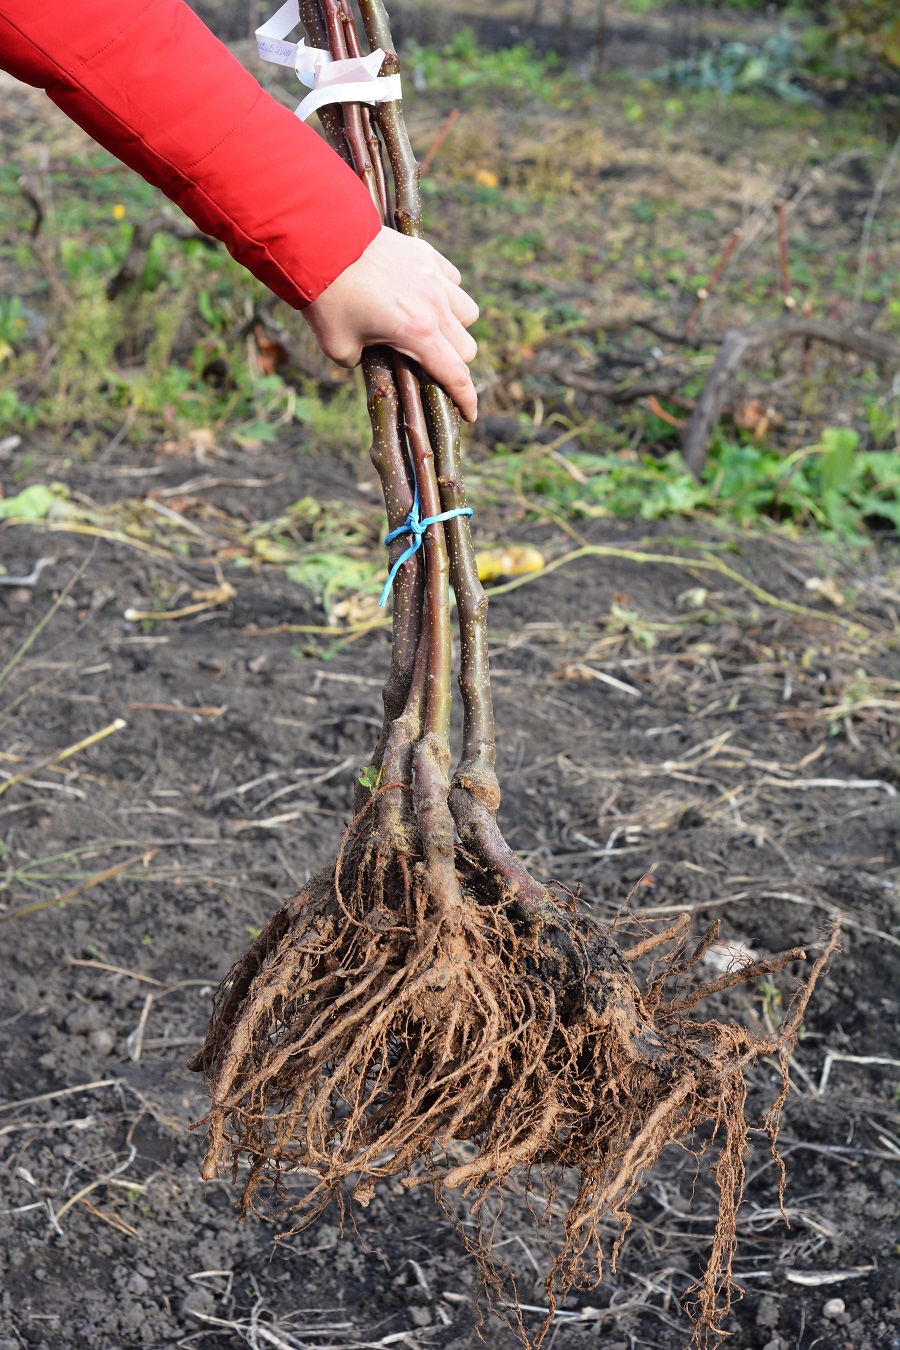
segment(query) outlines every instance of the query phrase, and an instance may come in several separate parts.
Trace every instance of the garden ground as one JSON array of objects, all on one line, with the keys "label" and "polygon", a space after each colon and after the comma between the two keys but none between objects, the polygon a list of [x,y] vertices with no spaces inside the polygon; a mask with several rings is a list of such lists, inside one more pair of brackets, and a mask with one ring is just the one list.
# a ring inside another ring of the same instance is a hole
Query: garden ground
[{"label": "garden ground", "polygon": [[[335,853],[377,728],[389,644],[385,629],[331,629],[309,590],[223,562],[226,523],[261,496],[277,512],[308,496],[353,516],[371,497],[351,487],[358,466],[283,446],[200,469],[193,460],[122,451],[69,479],[96,500],[122,491],[175,513],[154,545],[130,536],[84,538],[41,523],[6,527],[1,553],[9,575],[26,576],[40,558],[53,557],[34,587],[1,590],[3,652],[12,655],[52,615],[3,683],[5,770],[29,775],[0,801],[5,842],[3,1143],[4,1325],[8,1343],[50,1347],[236,1343],[249,1318],[313,1344],[475,1345],[474,1273],[457,1237],[426,1195],[395,1190],[347,1216],[343,1238],[335,1215],[272,1249],[273,1230],[254,1219],[238,1225],[231,1184],[198,1182],[203,1088],[183,1066],[203,1032],[212,987],[278,902]],[[592,522],[584,539],[614,556],[586,556],[494,598],[491,617],[506,835],[539,875],[582,886],[582,903],[609,922],[625,904],[644,921],[690,912],[697,927],[721,918],[724,942],[762,953],[815,943],[830,915],[846,916],[842,951],[815,997],[795,1062],[783,1132],[790,1230],[778,1216],[776,1174],[763,1139],[754,1145],[736,1269],[746,1293],[730,1319],[735,1345],[889,1349],[898,1339],[897,902],[900,855],[897,812],[896,572],[835,563],[830,582],[846,594],[840,609],[805,584],[818,578],[819,551],[798,540],[721,537]],[[555,1345],[683,1346],[690,1330],[679,1304],[711,1234],[711,1177],[678,1151],[646,1185],[615,1276],[565,1306],[597,1310],[590,1320],[559,1319]],[[519,1277],[521,1302],[541,1306],[540,1240],[515,1194],[498,1219],[497,1242]],[[765,1027],[793,985],[790,975],[721,998],[717,1012]],[[497,513],[484,529],[562,558],[573,542],[556,530]],[[65,762],[48,758],[120,720],[123,725]],[[756,1075],[752,1100],[762,1109],[775,1091],[775,1065]],[[513,1345],[510,1333],[488,1324],[488,1344]],[[839,1295],[847,1311],[825,1321],[823,1306]],[[138,619],[195,605],[184,618]],[[153,609],[163,583],[174,603]]]}]

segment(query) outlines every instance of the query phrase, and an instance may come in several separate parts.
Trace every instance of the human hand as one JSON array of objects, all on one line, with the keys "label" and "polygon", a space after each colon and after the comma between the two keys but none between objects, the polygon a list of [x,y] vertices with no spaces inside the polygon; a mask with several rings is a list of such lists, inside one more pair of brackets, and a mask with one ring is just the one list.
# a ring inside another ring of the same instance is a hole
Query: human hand
[{"label": "human hand", "polygon": [[477,395],[466,363],[472,362],[478,347],[467,330],[479,316],[478,306],[462,288],[460,272],[427,242],[402,235],[384,227],[359,258],[302,312],[321,348],[334,362],[347,367],[358,365],[364,347],[383,343],[416,360],[450,395],[467,421],[474,421],[477,415]]}]

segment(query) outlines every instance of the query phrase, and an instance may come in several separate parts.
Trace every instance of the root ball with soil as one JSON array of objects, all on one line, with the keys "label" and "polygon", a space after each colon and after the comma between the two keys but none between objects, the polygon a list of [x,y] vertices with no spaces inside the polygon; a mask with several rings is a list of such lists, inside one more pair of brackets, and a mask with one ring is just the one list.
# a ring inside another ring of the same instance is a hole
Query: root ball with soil
[{"label": "root ball with soil", "polygon": [[[564,1207],[546,1286],[550,1308],[574,1286],[594,1285],[602,1272],[601,1223],[612,1217],[626,1227],[629,1202],[663,1149],[700,1128],[716,1139],[719,1212],[712,1248],[693,1300],[697,1339],[714,1338],[731,1299],[730,1274],[747,1136],[745,1070],[760,1055],[780,1056],[784,1084],[766,1119],[773,1147],[787,1083],[786,1061],[813,985],[837,939],[833,931],[777,1031],[765,1036],[687,1015],[706,995],[804,958],[797,949],[722,977],[678,999],[669,982],[696,966],[716,933],[714,928],[690,951],[686,919],[622,951],[611,930],[580,911],[567,893],[534,880],[500,835],[484,592],[478,578],[460,469],[459,416],[443,391],[402,355],[373,347],[363,359],[373,431],[372,458],[384,491],[394,565],[405,555],[394,579],[392,650],[381,735],[337,859],[280,909],[224,981],[216,997],[206,1044],[191,1065],[208,1076],[211,1093],[204,1177],[246,1168],[242,1204],[303,1225],[348,1192],[364,1205],[382,1179],[429,1186],[454,1218],[453,1194],[467,1195],[474,1222],[464,1233],[500,1310],[522,1328],[506,1271],[491,1254],[487,1203],[516,1170],[552,1199],[562,1169],[572,1169],[578,1185]],[[398,103],[323,109],[326,134],[368,185],[386,223],[421,236],[417,171]],[[360,52],[354,20],[342,0],[302,0],[301,13],[311,41],[341,59]],[[463,738],[461,759],[450,774],[451,583],[459,630]],[[370,47],[385,50],[383,74],[399,69],[381,0],[359,0]],[[312,1183],[299,1200],[286,1196],[283,1177],[301,1170]],[[636,960],[654,952],[657,959],[641,985],[633,972]],[[531,1341],[542,1344],[551,1318]]]}]

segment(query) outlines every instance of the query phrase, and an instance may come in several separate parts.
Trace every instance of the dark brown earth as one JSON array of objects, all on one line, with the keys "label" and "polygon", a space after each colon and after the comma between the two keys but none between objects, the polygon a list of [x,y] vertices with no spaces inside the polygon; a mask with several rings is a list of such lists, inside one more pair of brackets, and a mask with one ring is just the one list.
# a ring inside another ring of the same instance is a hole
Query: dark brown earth
[{"label": "dark brown earth", "polygon": [[[389,646],[383,629],[341,644],[326,634],[255,631],[283,624],[323,626],[323,609],[274,567],[260,574],[223,564],[235,598],[194,617],[143,624],[124,619],[125,609],[190,604],[189,590],[218,585],[211,546],[197,537],[183,557],[143,553],[131,544],[18,525],[0,530],[0,559],[8,576],[25,576],[39,557],[54,557],[34,587],[0,586],[0,666],[15,655],[67,584],[72,589],[0,687],[0,772],[32,774],[0,797],[4,1060],[0,1074],[2,1349],[186,1345],[474,1347],[476,1277],[459,1240],[426,1193],[391,1186],[366,1208],[328,1217],[273,1249],[273,1229],[256,1220],[237,1223],[234,1186],[198,1181],[202,1139],[187,1127],[204,1113],[203,1088],[183,1065],[203,1033],[212,988],[279,901],[336,853],[358,773],[374,744]],[[584,903],[609,922],[624,903],[645,919],[691,911],[697,927],[720,917],[724,939],[766,953],[815,942],[830,913],[847,916],[842,952],[812,1001],[782,1132],[790,1229],[778,1217],[776,1175],[762,1138],[755,1139],[736,1266],[745,1294],[728,1323],[740,1350],[895,1350],[900,1347],[898,1047],[898,881],[900,866],[896,556],[831,561],[834,583],[850,597],[838,613],[805,586],[824,555],[783,536],[733,540],[728,563],[787,602],[822,604],[822,618],[785,613],[718,574],[594,556],[496,598],[491,613],[505,835],[539,875],[582,886]],[[594,1315],[559,1318],[548,1342],[558,1350],[684,1347],[691,1328],[680,1304],[712,1233],[710,1166],[674,1149],[642,1192],[616,1275],[565,1305]],[[105,465],[69,469],[68,486],[108,503],[201,480],[187,517],[215,532],[215,517],[199,503],[270,517],[305,494],[364,507],[375,499],[353,487],[368,471],[286,444],[204,465],[120,447]],[[499,1252],[516,1269],[522,1301],[541,1308],[540,1244],[515,1193],[496,1220]],[[793,986],[787,970],[769,985],[731,991],[711,1011],[764,1025]],[[479,533],[562,551],[572,543],[548,528],[485,512]],[[659,525],[653,549],[716,557],[725,539],[706,527],[677,542]],[[56,767],[41,762],[120,717],[128,726]],[[641,542],[638,526],[595,521],[589,538],[625,548]],[[65,904],[19,913],[125,863],[124,870]],[[776,1092],[774,1064],[752,1082],[752,1102],[762,1111]],[[482,1334],[498,1350],[516,1341],[493,1321]],[[268,487],[228,486],[250,477]]]}]

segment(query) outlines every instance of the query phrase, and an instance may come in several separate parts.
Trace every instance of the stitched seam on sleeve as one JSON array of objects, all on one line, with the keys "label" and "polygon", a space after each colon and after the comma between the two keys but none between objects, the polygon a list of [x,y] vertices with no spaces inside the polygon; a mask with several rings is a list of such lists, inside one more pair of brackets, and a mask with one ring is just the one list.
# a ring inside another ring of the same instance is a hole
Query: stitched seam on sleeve
[{"label": "stitched seam on sleeve", "polygon": [[245,114],[222,136],[218,142],[188,166],[189,170],[194,170],[219,149],[250,117],[258,107],[264,91],[259,87],[255,98],[252,104]]},{"label": "stitched seam on sleeve", "polygon": [[[259,104],[263,90],[258,87],[255,99],[247,111],[220,139],[201,156],[189,165],[187,169],[192,170],[203,163],[209,156],[213,154],[248,120]],[[141,10],[134,16],[130,22],[96,52],[73,68],[72,74],[74,78],[75,72],[94,61],[111,47],[155,5],[158,0],[148,0]]]},{"label": "stitched seam on sleeve", "polygon": [[153,5],[157,3],[157,0],[149,0],[138,13],[106,43],[89,57],[86,58],[73,67],[72,73],[91,63],[111,47],[139,21]]}]

